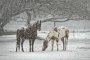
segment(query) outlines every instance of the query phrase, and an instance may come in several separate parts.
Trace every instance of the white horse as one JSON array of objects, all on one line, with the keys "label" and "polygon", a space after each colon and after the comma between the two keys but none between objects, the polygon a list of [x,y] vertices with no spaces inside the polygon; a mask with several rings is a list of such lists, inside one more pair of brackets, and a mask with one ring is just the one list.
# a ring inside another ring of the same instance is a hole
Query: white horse
[{"label": "white horse", "polygon": [[47,36],[45,41],[43,42],[43,46],[42,51],[45,51],[48,46],[48,44],[51,40],[52,44],[52,48],[51,51],[53,51],[54,40],[55,41],[56,41],[57,48],[57,52],[59,50],[58,47],[59,40],[60,41],[64,42],[63,43],[63,50],[66,50],[68,40],[69,34],[69,30],[65,27],[57,28],[56,26],[54,29],[49,32]]}]

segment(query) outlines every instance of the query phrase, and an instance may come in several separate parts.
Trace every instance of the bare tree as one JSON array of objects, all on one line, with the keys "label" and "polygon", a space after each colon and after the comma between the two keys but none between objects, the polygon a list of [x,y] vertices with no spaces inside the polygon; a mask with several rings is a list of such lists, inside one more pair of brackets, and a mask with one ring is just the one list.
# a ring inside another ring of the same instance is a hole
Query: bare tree
[{"label": "bare tree", "polygon": [[[70,19],[74,16],[72,15],[76,15],[80,17],[81,18],[86,19],[90,19],[90,15],[88,10],[87,9],[87,2],[89,2],[89,0],[0,0],[0,31],[1,29],[3,32],[3,27],[10,21],[12,20],[10,18],[19,14],[23,12],[26,12],[28,17],[27,21],[28,23],[26,24],[31,24],[29,23],[31,19],[31,15],[30,11],[33,11],[34,18],[36,18],[37,15],[41,15],[40,12],[41,10],[43,13],[43,15],[48,14],[46,15],[50,15],[54,16],[52,15],[56,16],[55,15],[59,16],[63,16],[63,18],[67,18],[68,19],[64,21],[72,20]],[[57,19],[56,17],[55,17],[51,17],[53,18],[47,19],[45,20],[49,20],[52,19],[50,20]]]}]

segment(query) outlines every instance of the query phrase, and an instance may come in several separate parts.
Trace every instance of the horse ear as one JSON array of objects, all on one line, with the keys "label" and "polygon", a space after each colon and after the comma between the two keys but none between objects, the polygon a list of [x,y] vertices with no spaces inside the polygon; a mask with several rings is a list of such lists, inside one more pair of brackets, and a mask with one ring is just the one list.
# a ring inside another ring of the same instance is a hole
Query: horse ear
[{"label": "horse ear", "polygon": [[41,25],[41,21],[40,19],[40,23]]}]

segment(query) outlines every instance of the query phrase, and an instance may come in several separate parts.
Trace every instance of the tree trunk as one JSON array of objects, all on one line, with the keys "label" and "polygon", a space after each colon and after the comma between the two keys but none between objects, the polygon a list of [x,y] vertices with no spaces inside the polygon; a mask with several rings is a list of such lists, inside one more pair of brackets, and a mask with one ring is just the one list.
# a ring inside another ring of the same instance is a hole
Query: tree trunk
[{"label": "tree trunk", "polygon": [[2,26],[0,26],[0,31],[4,31]]},{"label": "tree trunk", "polygon": [[0,34],[1,36],[4,32],[3,28],[4,27],[0,26]]},{"label": "tree trunk", "polygon": [[4,31],[3,27],[8,23],[10,22],[10,16],[2,19],[2,22],[0,22],[0,32],[4,32]]},{"label": "tree trunk", "polygon": [[26,11],[28,18],[26,23],[28,26],[32,26],[30,24],[31,18],[31,14],[29,10]]}]

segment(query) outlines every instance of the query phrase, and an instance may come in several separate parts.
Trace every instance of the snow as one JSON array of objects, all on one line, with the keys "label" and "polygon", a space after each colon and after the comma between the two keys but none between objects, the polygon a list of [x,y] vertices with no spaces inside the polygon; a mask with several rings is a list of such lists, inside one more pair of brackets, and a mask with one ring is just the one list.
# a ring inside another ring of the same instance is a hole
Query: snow
[{"label": "snow", "polygon": [[[24,43],[24,48],[25,52],[15,52],[16,44],[16,36],[14,35],[8,35],[0,36],[0,60],[90,60],[90,33],[75,33],[73,37],[73,33],[70,33],[69,41],[68,42],[67,51],[63,51],[62,49],[62,45],[63,44],[59,45],[59,51],[56,51],[56,44],[54,44],[54,51],[51,51],[51,44],[49,44],[49,46],[46,51],[42,51],[42,48],[43,40],[40,40],[36,39],[34,46],[34,51],[36,52],[31,52],[27,51],[29,50],[29,44],[27,39]],[[42,32],[38,32],[38,36],[44,39],[46,38],[48,31],[40,31]]]}]

